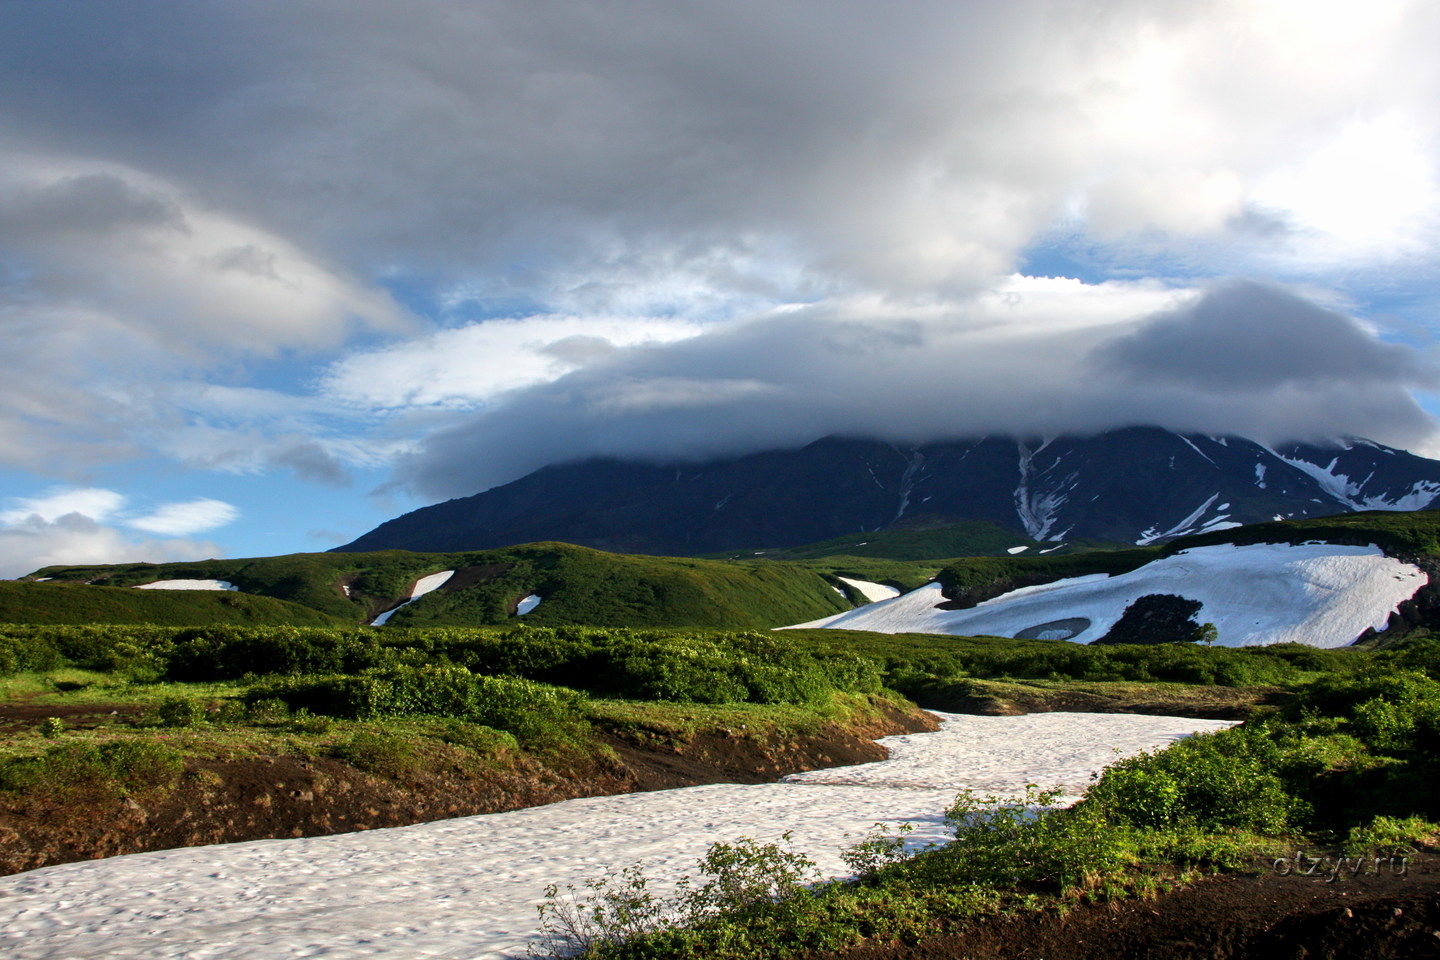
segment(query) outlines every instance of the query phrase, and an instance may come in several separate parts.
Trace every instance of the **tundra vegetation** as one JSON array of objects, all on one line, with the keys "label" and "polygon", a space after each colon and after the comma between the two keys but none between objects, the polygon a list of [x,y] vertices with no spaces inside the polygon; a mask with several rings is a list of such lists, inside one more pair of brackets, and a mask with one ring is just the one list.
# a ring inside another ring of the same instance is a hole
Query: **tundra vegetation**
[{"label": "tundra vegetation", "polygon": [[[1206,872],[1303,861],[1351,863],[1350,869],[1387,869],[1437,838],[1440,801],[1433,788],[1440,775],[1440,644],[1426,640],[1386,654],[1353,653],[1296,684],[1286,705],[1229,730],[1189,738],[1163,750],[1127,758],[1105,770],[1076,806],[1053,807],[1058,791],[1031,790],[1020,800],[961,794],[945,815],[954,837],[949,844],[906,856],[901,834],[877,832],[845,854],[854,877],[817,883],[812,862],[782,844],[718,844],[696,865],[700,879],[685,879],[673,897],[652,896],[649,878],[633,867],[593,879],[581,888],[552,889],[541,909],[544,936],[532,952],[548,957],[661,958],[797,957],[844,948],[866,939],[915,941],[982,915],[1029,910],[1065,910],[1079,903],[1148,895]],[[1296,850],[1326,851],[1334,857],[1303,858]]]},{"label": "tundra vegetation", "polygon": [[[1202,643],[1088,646],[1056,641],[871,634],[836,630],[752,631],[846,609],[836,575],[912,586],[937,573],[952,602],[967,603],[1010,585],[1133,568],[1164,553],[1222,539],[1217,534],[1144,549],[920,561],[884,546],[869,556],[809,556],[786,561],[624,557],[552,544],[466,554],[344,554],[38,571],[54,582],[0,584],[0,609],[23,623],[0,627],[0,705],[24,703],[26,720],[0,733],[0,804],[140,802],[175,791],[201,759],[285,755],[339,762],[402,785],[427,765],[456,764],[476,771],[604,755],[599,731],[638,730],[665,739],[740,728],[779,739],[902,703],[990,713],[1079,708],[1246,718],[1244,726],[1115,764],[1074,808],[1049,811],[1043,791],[1015,804],[962,795],[949,812],[953,843],[909,858],[899,837],[878,833],[850,852],[855,879],[815,884],[803,852],[753,842],[716,846],[677,898],[660,900],[634,870],[600,878],[579,891],[555,890],[544,915],[550,939],[541,950],[621,957],[796,956],[872,938],[914,938],[988,911],[1060,908],[1085,900],[1143,894],[1206,870],[1235,869],[1300,849],[1392,855],[1433,839],[1440,813],[1440,643],[1422,627],[1382,634],[1383,646],[1326,650],[1294,645],[1234,649]],[[1376,544],[1435,569],[1440,527],[1436,514],[1354,515],[1225,531],[1223,542],[1327,540]],[[358,625],[399,601],[418,577],[451,568],[462,582],[400,610],[385,629]],[[228,579],[241,593],[133,591],[136,584],[168,578]],[[117,708],[110,718],[77,730],[66,719],[87,703]],[[517,618],[512,604],[529,591],[545,597],[535,612]]]}]

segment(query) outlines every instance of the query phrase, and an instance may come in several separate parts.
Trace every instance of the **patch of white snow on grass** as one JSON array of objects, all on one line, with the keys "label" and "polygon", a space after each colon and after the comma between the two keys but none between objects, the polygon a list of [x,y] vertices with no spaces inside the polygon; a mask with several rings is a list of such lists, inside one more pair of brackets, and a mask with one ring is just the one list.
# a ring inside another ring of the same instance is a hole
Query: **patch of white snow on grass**
[{"label": "patch of white snow on grass", "polygon": [[1165,746],[1183,736],[1230,726],[1224,721],[1108,714],[1047,713],[1016,717],[947,716],[941,732],[888,738],[889,761],[802,774],[774,784],[709,786],[573,800],[529,809],[342,835],[180,849],[60,865],[0,879],[0,954],[10,960],[97,958],[112,960],[295,960],[302,957],[491,958],[524,955],[547,883],[575,884],[638,861],[653,880],[649,892],[666,895],[712,843],[749,837],[764,844],[792,831],[794,849],[813,858],[830,877],[848,874],[838,852],[862,839],[876,822],[914,824],[907,846],[947,840],[942,813],[960,789],[1019,796],[1028,782],[1082,792],[1094,772],[1124,756]]},{"label": "patch of white snow on grass", "polygon": [[869,603],[891,599],[900,595],[901,591],[893,587],[877,583],[843,577],[838,577],[838,579],[864,598]]},{"label": "patch of white snow on grass", "polygon": [[453,576],[455,570],[448,570],[420,578],[415,584],[408,599],[390,610],[383,612],[373,620],[371,625],[378,626],[385,625],[395,612],[427,594],[439,588]]},{"label": "patch of white snow on grass", "polygon": [[172,579],[137,585],[135,589],[193,590],[216,591],[239,591],[238,587],[227,581],[208,579]]},{"label": "patch of white snow on grass", "polygon": [[1019,554],[1026,551],[1030,548],[1025,545],[1021,545],[1007,548],[1007,553],[1013,555]]},{"label": "patch of white snow on grass", "polygon": [[517,604],[516,615],[524,615],[529,613],[538,607],[542,599],[541,597],[535,594],[530,594],[520,600]]},{"label": "patch of white snow on grass", "polygon": [[891,633],[914,632],[1011,637],[1036,624],[1067,618],[1089,618],[1091,625],[1070,639],[1088,643],[1103,636],[1136,598],[1148,594],[1174,594],[1202,602],[1197,621],[1215,623],[1219,645],[1240,646],[1292,642],[1321,647],[1348,646],[1367,629],[1382,629],[1393,611],[1429,581],[1427,575],[1415,566],[1386,556],[1378,548],[1315,543],[1297,546],[1287,544],[1223,545],[1194,548],[1113,577],[1092,575],[1016,590],[965,610],[942,610],[939,584],[931,584],[898,598],[801,625]]}]

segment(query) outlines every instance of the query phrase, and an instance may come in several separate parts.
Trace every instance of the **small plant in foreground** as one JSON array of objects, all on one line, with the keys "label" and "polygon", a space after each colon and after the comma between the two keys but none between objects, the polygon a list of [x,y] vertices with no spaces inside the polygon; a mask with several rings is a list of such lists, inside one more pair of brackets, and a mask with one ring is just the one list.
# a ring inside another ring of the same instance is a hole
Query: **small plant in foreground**
[{"label": "small plant in foreground", "polygon": [[39,731],[42,736],[53,739],[61,736],[65,731],[65,726],[63,721],[58,717],[50,717],[43,720],[39,726]]},{"label": "small plant in foreground", "polygon": [[201,723],[205,718],[205,710],[203,705],[195,699],[177,696],[164,699],[158,707],[157,714],[160,724],[166,727],[193,727]]},{"label": "small plant in foreground", "polygon": [[886,823],[877,823],[862,841],[842,851],[841,859],[855,874],[858,880],[870,877],[886,867],[904,861],[912,855],[906,848],[906,836],[914,830],[913,824],[907,823],[899,825],[893,833],[886,831]]},{"label": "small plant in foreground", "polygon": [[619,949],[670,936],[683,941],[686,929],[720,918],[740,917],[761,909],[779,908],[785,913],[802,909],[809,886],[821,881],[815,863],[790,848],[790,833],[782,835],[782,844],[758,843],[747,837],[732,843],[713,843],[697,864],[706,881],[698,884],[689,876],[680,878],[675,895],[663,898],[652,891],[650,881],[639,866],[633,865],[599,878],[585,881],[583,887],[550,885],[538,910],[541,922],[539,939],[529,947],[532,958],[603,957]]}]

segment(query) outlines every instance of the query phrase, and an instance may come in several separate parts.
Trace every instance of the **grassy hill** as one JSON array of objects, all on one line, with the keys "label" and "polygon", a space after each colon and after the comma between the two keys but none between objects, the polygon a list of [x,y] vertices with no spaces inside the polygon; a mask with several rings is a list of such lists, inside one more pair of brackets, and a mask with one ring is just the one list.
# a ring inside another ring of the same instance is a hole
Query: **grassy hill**
[{"label": "grassy hill", "polygon": [[[621,555],[559,543],[530,544],[493,550],[447,553],[325,553],[179,563],[49,567],[32,574],[28,582],[0,583],[0,622],[209,624],[218,623],[363,624],[405,600],[417,579],[445,570],[457,571],[449,583],[393,614],[389,626],[484,626],[511,622],[520,599],[535,594],[542,602],[523,621],[538,626],[569,625],[759,629],[820,618],[849,609],[852,602],[836,590],[841,576],[912,589],[938,576],[950,598],[974,603],[1018,587],[1093,573],[1122,573],[1179,550],[1216,543],[1326,541],[1378,545],[1403,559],[1440,561],[1440,510],[1413,513],[1375,512],[1261,524],[1182,539],[1157,547],[1079,550],[1082,544],[1041,556],[1035,543],[1023,555],[1006,552],[1019,539],[987,524],[963,524],[844,537],[807,547],[720,559]],[[127,588],[164,579],[218,579],[235,584],[239,592],[139,591]],[[931,556],[959,549],[990,552],[976,556]]]},{"label": "grassy hill", "polygon": [[0,580],[0,622],[61,625],[146,623],[171,626],[197,626],[217,624],[323,626],[344,622],[332,616],[301,605],[267,597],[234,592],[204,591],[140,590],[75,583],[41,583]]},{"label": "grassy hill", "polygon": [[[96,609],[87,590],[140,598],[158,594],[163,600],[135,600],[165,606],[166,624],[193,607],[197,617],[239,595],[244,603],[265,597],[284,602],[326,622],[364,623],[407,598],[415,580],[446,569],[457,572],[443,587],[396,612],[388,626],[494,625],[514,618],[518,600],[535,593],[543,600],[524,622],[540,625],[765,627],[817,618],[850,609],[821,570],[764,561],[740,562],[620,555],[553,542],[475,552],[425,554],[402,551],[340,554],[332,553],[178,563],[48,567],[31,576],[50,578],[50,583],[17,583],[0,605],[1,622],[122,622],[128,615],[118,607],[104,621],[81,615],[70,621],[51,611],[56,604]],[[240,593],[117,590],[166,579],[219,579],[236,585]],[[150,608],[135,607],[135,621],[147,620]],[[318,622],[296,612],[287,623]],[[215,623],[207,612],[202,619],[180,622]]]}]

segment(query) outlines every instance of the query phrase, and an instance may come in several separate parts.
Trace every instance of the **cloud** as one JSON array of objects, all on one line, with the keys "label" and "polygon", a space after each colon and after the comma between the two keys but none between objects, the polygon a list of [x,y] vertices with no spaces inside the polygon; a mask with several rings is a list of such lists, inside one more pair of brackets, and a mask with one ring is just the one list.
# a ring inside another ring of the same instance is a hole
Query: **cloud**
[{"label": "cloud", "polygon": [[[122,14],[104,0],[40,6],[0,34],[0,85],[27,93],[0,103],[0,326],[13,362],[0,386],[0,464],[74,478],[92,465],[160,455],[199,469],[290,472],[307,481],[343,485],[351,469],[408,456],[397,478],[432,494],[465,493],[557,458],[601,453],[702,456],[844,432],[916,438],[968,430],[1084,430],[1145,417],[1198,428],[1371,433],[1380,439],[1422,438],[1431,428],[1409,393],[1432,383],[1426,362],[1347,317],[1273,286],[1204,286],[1210,276],[1253,276],[1381,291],[1398,282],[1428,318],[1440,215],[1434,158],[1440,146],[1439,6],[1416,0],[1374,0],[1361,14],[1340,0],[1199,0],[1193,3],[918,0],[898,8],[851,0],[570,3],[558,15],[528,0],[240,4],[164,4]],[[1149,284],[1016,281],[1015,270],[1059,242],[1115,275],[1165,277]]]},{"label": "cloud", "polygon": [[1239,281],[1215,286],[1190,303],[1152,318],[1133,334],[1103,344],[1094,355],[1101,371],[1137,382],[1181,384],[1204,391],[1263,390],[1289,384],[1325,386],[1334,384],[1435,386],[1437,369],[1426,364],[1414,349],[1381,341],[1352,318],[1318,305],[1277,286],[1251,281]]},{"label": "cloud", "polygon": [[13,525],[24,523],[34,517],[44,523],[51,523],[66,515],[81,514],[97,521],[103,521],[119,512],[127,499],[117,491],[95,488],[54,489],[41,496],[29,498],[12,498],[10,508],[0,512],[0,524]]},{"label": "cloud", "polygon": [[399,475],[427,496],[444,497],[474,493],[550,462],[595,456],[694,459],[800,444],[834,433],[906,442],[991,433],[1031,435],[1095,431],[1132,422],[1277,440],[1355,434],[1404,443],[1433,435],[1436,423],[1417,406],[1407,387],[1436,384],[1435,371],[1412,349],[1382,342],[1356,321],[1274,285],[1237,281],[1202,289],[1172,289],[1156,283],[1110,283],[1089,288],[1074,282],[1016,277],[999,293],[967,302],[922,308],[870,302],[792,310],[675,343],[630,348],[555,381],[513,393],[498,407],[469,416],[425,439]]},{"label": "cloud", "polygon": [[16,578],[49,565],[184,561],[205,559],[222,555],[220,548],[212,542],[183,539],[154,539],[134,538],[79,513],[71,513],[50,521],[34,516],[17,524],[0,527],[0,578]]},{"label": "cloud", "polygon": [[148,533],[170,536],[182,536],[211,530],[231,523],[239,518],[239,511],[233,506],[225,502],[211,499],[198,499],[190,502],[167,504],[146,515],[125,520],[125,526]]},{"label": "cloud", "polygon": [[[239,519],[239,511],[232,505],[212,498],[162,504],[144,513],[128,508],[128,499],[116,491],[99,488],[54,488],[36,497],[10,498],[0,514],[0,578],[17,577],[44,566],[59,564],[86,564],[204,559],[223,555],[219,546],[207,540],[194,540],[189,537],[230,524]],[[128,531],[138,531],[155,537],[138,537]]]},{"label": "cloud", "polygon": [[519,318],[502,318],[470,323],[374,350],[353,353],[331,365],[320,379],[319,390],[324,396],[364,409],[385,409],[424,406],[479,406],[510,390],[550,381],[582,366],[603,361],[619,347],[680,340],[699,334],[703,328],[700,324],[670,317],[621,317],[544,315]]}]

